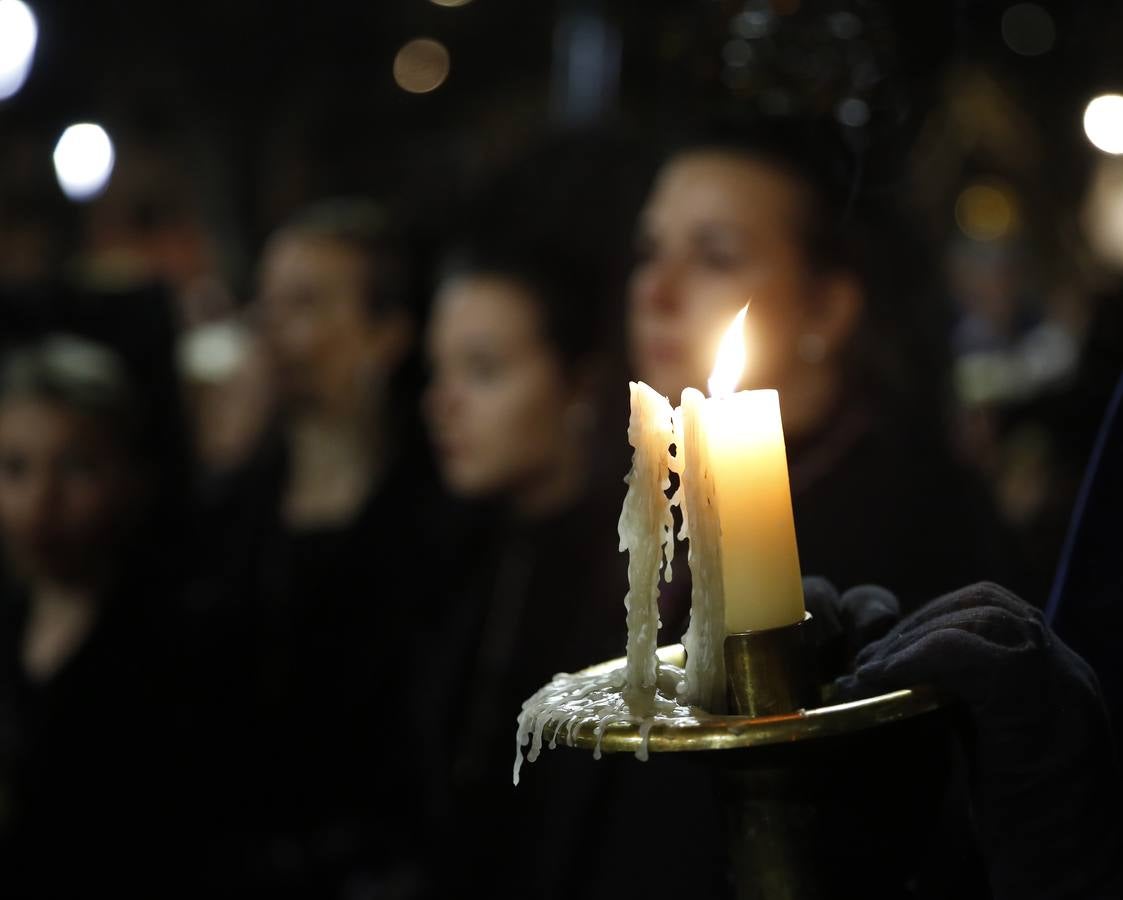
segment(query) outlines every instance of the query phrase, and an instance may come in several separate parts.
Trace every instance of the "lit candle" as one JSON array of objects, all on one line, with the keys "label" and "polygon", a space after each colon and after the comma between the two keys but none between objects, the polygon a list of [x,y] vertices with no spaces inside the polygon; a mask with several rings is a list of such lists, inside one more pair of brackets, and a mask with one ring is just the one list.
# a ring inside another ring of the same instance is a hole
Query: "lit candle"
[{"label": "lit candle", "polygon": [[720,537],[720,561],[725,633],[734,633],[775,628],[804,620],[804,604],[778,395],[775,390],[734,391],[744,368],[743,324],[747,306],[738,315],[723,337],[709,385],[711,396],[708,400],[691,388],[683,392],[681,414],[686,436],[695,428],[704,437],[693,441],[698,459],[686,454],[687,481],[691,468],[713,480],[705,510],[688,509],[692,532],[698,533],[700,515],[714,515]]}]

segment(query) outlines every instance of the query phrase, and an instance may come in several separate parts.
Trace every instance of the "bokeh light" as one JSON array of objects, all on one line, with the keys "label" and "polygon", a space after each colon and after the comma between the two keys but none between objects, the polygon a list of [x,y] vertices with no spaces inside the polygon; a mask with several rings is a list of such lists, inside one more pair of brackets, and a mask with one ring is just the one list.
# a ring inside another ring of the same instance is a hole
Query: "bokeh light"
[{"label": "bokeh light", "polygon": [[854,128],[860,128],[869,122],[870,112],[868,104],[860,98],[854,97],[849,97],[842,100],[836,107],[836,118],[844,125]]},{"label": "bokeh light", "polygon": [[68,198],[77,201],[91,200],[104,189],[112,173],[115,159],[114,148],[109,136],[101,126],[93,123],[80,123],[67,127],[57,143],[52,156],[59,185]]},{"label": "bokeh light", "polygon": [[450,56],[444,45],[437,41],[429,38],[419,38],[410,41],[399,50],[393,63],[393,75],[398,86],[410,93],[428,93],[439,87],[447,79],[450,68]]},{"label": "bokeh light", "polygon": [[1101,151],[1114,155],[1123,154],[1123,96],[1116,94],[1105,94],[1097,97],[1090,101],[1085,110],[1083,121],[1085,132],[1090,142]]},{"label": "bokeh light", "polygon": [[38,36],[37,22],[30,8],[20,0],[0,0],[0,101],[14,96],[23,86],[30,71]]},{"label": "bokeh light", "polygon": [[957,225],[966,236],[976,241],[991,241],[1007,236],[1013,229],[1017,220],[1015,199],[1008,188],[996,182],[971,184],[960,193],[955,204],[955,217]]},{"label": "bokeh light", "polygon": [[429,1],[438,6],[450,8],[460,7],[468,5],[473,0],[431,0]]},{"label": "bokeh light", "polygon": [[1035,56],[1043,54],[1052,49],[1055,41],[1055,27],[1051,14],[1037,3],[1020,3],[1009,7],[1003,14],[1001,22],[1001,31],[1004,42],[1013,52],[1026,56]]}]

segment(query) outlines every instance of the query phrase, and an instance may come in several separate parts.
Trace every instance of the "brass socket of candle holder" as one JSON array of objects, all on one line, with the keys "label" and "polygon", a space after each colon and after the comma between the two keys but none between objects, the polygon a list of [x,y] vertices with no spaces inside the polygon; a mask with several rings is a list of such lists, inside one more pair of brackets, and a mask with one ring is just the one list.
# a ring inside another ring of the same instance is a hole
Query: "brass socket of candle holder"
[{"label": "brass socket of candle holder", "polygon": [[728,711],[732,714],[752,718],[783,715],[818,705],[817,688],[814,682],[814,666],[807,648],[810,613],[805,613],[804,619],[794,624],[771,629],[730,634],[725,639],[723,649],[725,662]]}]

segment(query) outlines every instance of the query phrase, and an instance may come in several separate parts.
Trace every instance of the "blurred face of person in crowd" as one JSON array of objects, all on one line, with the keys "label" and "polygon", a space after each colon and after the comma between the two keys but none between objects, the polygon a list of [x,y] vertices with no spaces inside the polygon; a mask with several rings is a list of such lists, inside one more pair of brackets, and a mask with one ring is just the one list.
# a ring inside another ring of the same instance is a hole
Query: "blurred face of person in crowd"
[{"label": "blurred face of person in crowd", "polygon": [[859,284],[845,273],[816,272],[805,250],[803,235],[812,201],[798,177],[771,163],[732,151],[699,149],[674,157],[661,170],[642,213],[637,236],[637,261],[629,286],[629,343],[633,367],[638,377],[676,402],[686,385],[705,390],[722,334],[744,303],[752,300],[746,326],[748,358],[742,386],[780,388],[786,428],[808,427],[824,400],[819,396],[831,376],[837,356],[854,330],[863,302]]},{"label": "blurred face of person in crowd", "polygon": [[117,541],[127,532],[139,507],[142,491],[136,466],[108,426],[91,416],[48,399],[15,396],[0,402],[0,536],[9,559],[21,576],[83,586],[96,579]]},{"label": "blurred face of person in crowd", "polygon": [[365,400],[372,387],[380,385],[401,362],[409,347],[409,330],[403,313],[373,313],[368,295],[369,264],[359,249],[342,241],[294,232],[282,232],[270,242],[262,263],[259,304],[264,344],[272,364],[281,401],[290,410],[330,412],[337,409],[348,411]]},{"label": "blurred face of person in crowd", "polygon": [[536,298],[517,280],[499,275],[466,275],[449,279],[437,294],[428,342],[433,378],[426,400],[426,411],[444,481],[453,492],[464,497],[506,497],[530,513],[560,499],[572,488],[580,469],[577,457],[579,418],[590,409],[585,393],[546,338]]}]

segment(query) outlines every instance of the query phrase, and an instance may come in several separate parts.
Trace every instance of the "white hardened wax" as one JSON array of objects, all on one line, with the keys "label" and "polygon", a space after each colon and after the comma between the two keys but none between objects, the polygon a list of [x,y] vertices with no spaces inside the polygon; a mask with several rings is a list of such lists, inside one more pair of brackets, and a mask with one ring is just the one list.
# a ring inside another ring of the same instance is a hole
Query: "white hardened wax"
[{"label": "white hardened wax", "polygon": [[670,447],[673,440],[672,410],[667,398],[642,383],[631,382],[631,405],[628,438],[634,449],[632,467],[626,479],[628,489],[619,521],[620,552],[629,552],[628,574],[629,588],[625,601],[627,613],[627,652],[626,685],[640,703],[654,693],[657,669],[656,648],[660,624],[658,604],[660,570],[666,560],[668,582],[671,578],[670,559],[673,554],[673,519],[667,493],[669,487]]},{"label": "white hardened wax", "polygon": [[524,703],[518,721],[516,754],[513,771],[513,783],[518,785],[523,757],[523,747],[530,746],[525,758],[531,762],[536,761],[544,744],[554,750],[559,739],[572,747],[576,733],[583,726],[593,723],[597,740],[593,756],[600,759],[600,746],[605,730],[617,722],[639,726],[642,742],[635,755],[640,760],[647,760],[650,730],[653,726],[680,727],[697,724],[699,711],[680,704],[675,696],[686,672],[679,666],[657,659],[656,678],[650,698],[640,707],[626,687],[624,668],[591,673],[559,674]]},{"label": "white hardened wax", "polygon": [[692,591],[690,621],[683,640],[687,653],[683,701],[691,705],[699,706],[713,713],[722,713],[725,707],[725,674],[723,648],[725,633],[725,609],[720,518],[703,415],[705,398],[698,390],[688,388],[683,391],[680,407],[675,410],[676,466],[680,479],[679,498],[683,520],[678,538],[689,540],[688,558],[692,579]]}]

